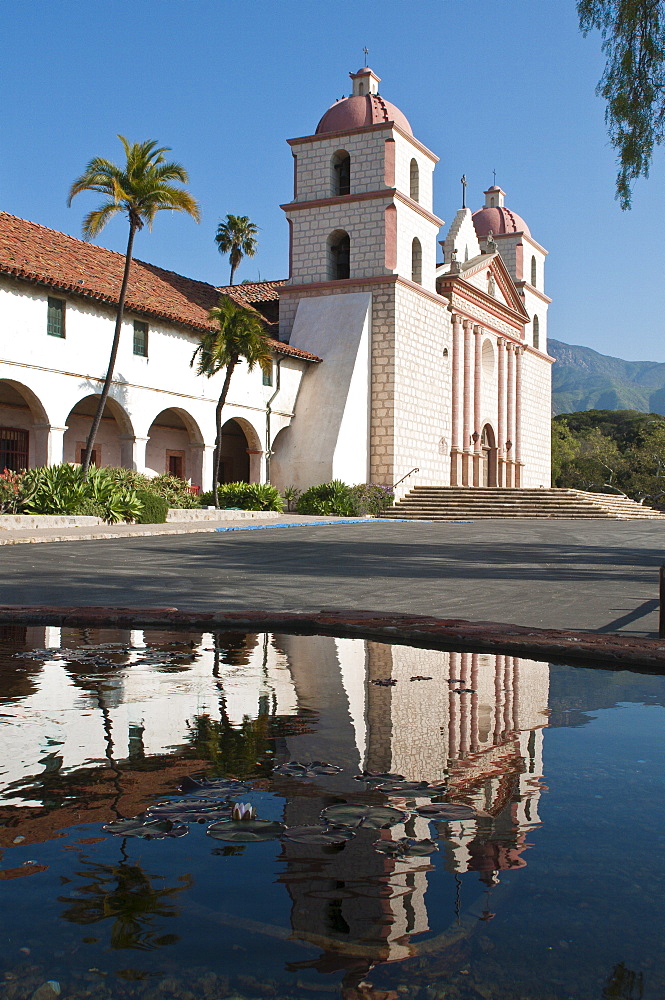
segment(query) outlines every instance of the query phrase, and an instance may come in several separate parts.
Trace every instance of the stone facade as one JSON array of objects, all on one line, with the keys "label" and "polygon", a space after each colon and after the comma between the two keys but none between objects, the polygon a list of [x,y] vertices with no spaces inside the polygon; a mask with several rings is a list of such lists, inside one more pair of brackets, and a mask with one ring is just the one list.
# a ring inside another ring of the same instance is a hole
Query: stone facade
[{"label": "stone facade", "polygon": [[[280,292],[280,338],[288,340],[296,329],[298,346],[322,356],[325,365],[314,377],[321,379],[336,351],[334,321],[328,339],[320,337],[326,299],[363,292],[371,297],[370,369],[368,390],[352,387],[339,368],[327,372],[338,396],[354,399],[357,411],[369,406],[367,474],[371,481],[389,485],[408,475],[397,495],[416,485],[550,486],[550,364],[546,351],[548,297],[544,293],[545,250],[532,238],[524,222],[504,206],[504,192],[494,186],[486,194],[485,208],[497,230],[495,234],[467,208],[459,210],[442,244],[444,263],[436,266],[436,239],[441,222],[432,212],[432,176],[437,157],[416,140],[400,111],[373,98],[378,78],[365,68],[354,75],[354,94],[330,108],[314,134],[289,141],[296,159],[294,200],[284,206],[291,228],[291,274]],[[289,432],[291,454],[302,451],[313,431],[296,418]],[[310,339],[307,323],[298,322],[298,305],[316,296],[319,311],[307,310],[308,323],[315,328]],[[347,239],[348,269],[339,273],[336,252],[342,238]],[[346,176],[340,188],[338,170],[344,160]]]}]

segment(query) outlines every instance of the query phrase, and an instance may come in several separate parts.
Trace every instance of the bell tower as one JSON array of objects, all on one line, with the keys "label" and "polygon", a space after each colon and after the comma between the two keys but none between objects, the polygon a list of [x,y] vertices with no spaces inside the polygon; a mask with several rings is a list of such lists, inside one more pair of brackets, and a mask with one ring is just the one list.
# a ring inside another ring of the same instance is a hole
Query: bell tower
[{"label": "bell tower", "polygon": [[294,471],[293,482],[300,487],[340,478],[350,483],[369,482],[391,485],[416,466],[423,470],[423,481],[446,481],[449,460],[442,444],[449,420],[443,403],[450,325],[447,303],[436,291],[436,240],[442,221],[433,214],[433,170],[439,159],[416,138],[406,116],[380,94],[380,77],[367,65],[350,75],[353,93],[335,102],[323,115],[313,134],[289,140],[294,162],[293,200],[282,206],[290,228],[290,275],[280,292],[280,336],[320,357],[323,363],[308,374],[298,397],[298,415],[285,448],[284,462]]},{"label": "bell tower", "polygon": [[355,282],[397,274],[430,290],[435,291],[436,236],[442,221],[432,214],[432,176],[437,157],[416,140],[404,114],[379,94],[380,78],[367,66],[350,75],[353,94],[334,103],[320,121],[314,134],[289,141],[294,159],[294,200],[282,206],[289,222],[291,241],[289,285],[318,285],[340,281]]}]

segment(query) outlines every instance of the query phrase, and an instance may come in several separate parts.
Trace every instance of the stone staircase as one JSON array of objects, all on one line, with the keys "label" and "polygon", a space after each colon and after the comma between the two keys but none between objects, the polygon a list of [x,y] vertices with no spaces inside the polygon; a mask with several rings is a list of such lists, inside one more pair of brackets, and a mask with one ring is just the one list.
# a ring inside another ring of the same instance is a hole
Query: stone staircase
[{"label": "stone staircase", "polygon": [[516,489],[493,487],[480,488],[419,486],[414,488],[391,508],[382,513],[380,517],[421,520],[472,520],[498,518],[635,519],[665,519],[665,514],[622,497],[606,494],[592,493],[574,489]]}]

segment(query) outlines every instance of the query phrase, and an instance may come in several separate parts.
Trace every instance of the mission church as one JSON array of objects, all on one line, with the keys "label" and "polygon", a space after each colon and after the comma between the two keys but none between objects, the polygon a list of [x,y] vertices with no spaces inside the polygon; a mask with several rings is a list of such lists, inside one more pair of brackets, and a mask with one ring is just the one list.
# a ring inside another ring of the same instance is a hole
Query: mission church
[{"label": "mission church", "polygon": [[[112,388],[95,447],[95,464],[124,466],[153,474],[170,472],[205,490],[211,483],[215,429],[214,411],[224,375],[197,379],[189,362],[202,333],[214,328],[207,311],[224,295],[262,314],[273,355],[272,375],[238,365],[225,406],[220,481],[264,481],[301,488],[333,479],[391,485],[411,473],[401,492],[414,485],[549,487],[550,481],[551,358],[547,353],[547,297],[544,291],[545,250],[531,235],[527,224],[505,205],[505,192],[495,184],[485,192],[485,205],[476,211],[461,207],[442,241],[437,239],[443,222],[433,213],[432,180],[438,157],[416,138],[405,115],[379,94],[379,77],[366,66],[352,75],[353,93],[328,108],[313,134],[289,140],[294,166],[294,198],[282,206],[289,225],[289,277],[285,280],[218,287],[136,260],[132,265],[121,344]],[[0,212],[0,469],[79,461],[107,364],[124,256]]]}]

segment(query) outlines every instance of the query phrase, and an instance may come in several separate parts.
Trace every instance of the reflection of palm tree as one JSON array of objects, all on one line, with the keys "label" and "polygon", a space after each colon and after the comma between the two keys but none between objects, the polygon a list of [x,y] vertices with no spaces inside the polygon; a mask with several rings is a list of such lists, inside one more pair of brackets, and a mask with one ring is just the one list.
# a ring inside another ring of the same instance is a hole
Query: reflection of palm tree
[{"label": "reflection of palm tree", "polygon": [[222,718],[217,721],[207,714],[197,715],[188,726],[188,743],[200,759],[210,760],[215,766],[215,774],[219,777],[254,775],[269,758],[268,752],[270,741],[269,716],[259,715],[255,720],[246,716],[238,727],[234,727],[229,720],[223,700],[220,710]]},{"label": "reflection of palm tree", "polygon": [[[175,934],[160,934],[155,924],[159,919],[177,916],[179,912],[172,900],[174,896],[193,885],[191,876],[182,876],[180,886],[169,888],[155,888],[152,883],[153,877],[144,872],[140,865],[122,862],[116,865],[87,863],[87,870],[78,874],[91,880],[78,889],[75,896],[59,897],[59,901],[70,904],[61,915],[70,922],[85,925],[111,919],[110,945],[112,949],[126,949],[151,950],[171,944],[179,939]],[[163,876],[155,876],[155,881]]]}]

